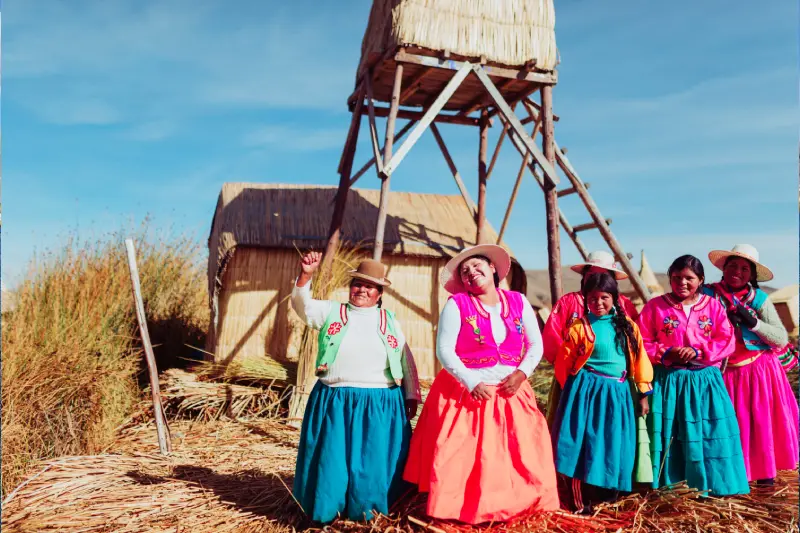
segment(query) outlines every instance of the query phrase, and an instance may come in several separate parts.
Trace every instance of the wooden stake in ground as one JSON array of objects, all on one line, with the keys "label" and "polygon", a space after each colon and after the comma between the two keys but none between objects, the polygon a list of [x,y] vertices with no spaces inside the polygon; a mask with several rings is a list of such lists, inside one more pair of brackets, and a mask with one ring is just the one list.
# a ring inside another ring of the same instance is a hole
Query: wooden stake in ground
[{"label": "wooden stake in ground", "polygon": [[160,452],[166,454],[171,451],[171,442],[161,398],[156,363],[149,336],[141,291],[134,244],[132,239],[126,239],[125,243],[129,268],[131,277],[133,295],[138,323],[146,358],[158,437]]}]

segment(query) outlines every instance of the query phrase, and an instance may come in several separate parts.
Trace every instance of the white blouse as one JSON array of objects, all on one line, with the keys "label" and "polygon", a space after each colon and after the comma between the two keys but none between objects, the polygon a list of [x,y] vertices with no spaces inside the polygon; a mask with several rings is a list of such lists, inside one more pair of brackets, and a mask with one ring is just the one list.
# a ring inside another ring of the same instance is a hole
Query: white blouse
[{"label": "white blouse", "polygon": [[[458,335],[462,326],[461,313],[455,301],[451,299],[447,302],[440,316],[437,338],[437,356],[443,367],[471,392],[481,382],[487,385],[497,385],[515,370],[520,370],[529,378],[542,358],[543,346],[541,335],[534,311],[527,299],[523,298],[523,309],[522,320],[527,340],[531,344],[518,367],[499,363],[492,367],[475,369],[467,368],[458,356],[455,349]],[[491,317],[492,335],[498,346],[505,340],[507,333],[506,326],[501,316],[501,304],[493,306],[482,305]]]},{"label": "white blouse", "polygon": [[[351,306],[348,316],[348,328],[341,343],[336,357],[326,373],[318,379],[327,386],[336,387],[382,388],[395,385],[390,372],[386,350],[378,330],[379,314],[379,307],[361,308]],[[313,299],[311,295],[311,282],[297,288],[296,279],[291,298],[292,307],[307,325],[315,329],[320,329],[325,324],[333,306],[340,306],[339,302]],[[405,338],[397,320],[395,325],[399,346],[405,346]]]}]

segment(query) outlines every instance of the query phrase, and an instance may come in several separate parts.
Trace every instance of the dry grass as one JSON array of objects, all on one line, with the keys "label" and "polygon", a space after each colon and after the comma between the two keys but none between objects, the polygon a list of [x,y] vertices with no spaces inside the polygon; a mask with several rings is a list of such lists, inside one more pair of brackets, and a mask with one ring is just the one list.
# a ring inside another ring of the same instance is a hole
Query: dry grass
[{"label": "dry grass", "polygon": [[[159,457],[153,424],[125,427],[111,454],[64,458],[49,462],[3,505],[2,528],[12,532],[57,530],[78,533],[175,531],[204,533],[213,531],[282,533],[319,530],[301,512],[290,492],[299,432],[275,420],[242,421],[220,420],[202,423],[185,420],[171,421],[174,452],[170,457]],[[447,521],[430,521],[425,515],[425,496],[410,492],[397,503],[390,516],[380,516],[370,524],[339,520],[330,525],[329,531],[377,532],[418,531],[457,533],[472,531],[679,532],[686,531],[747,532],[751,533],[797,531],[798,472],[782,472],[775,488],[755,489],[751,496],[697,499],[696,493],[681,486],[642,495],[633,495],[612,504],[600,505],[593,517],[579,517],[565,512],[525,515],[505,524],[486,524],[476,528]]]},{"label": "dry grass", "polygon": [[132,232],[121,232],[93,243],[81,244],[71,239],[59,250],[43,253],[33,260],[25,278],[15,290],[15,308],[2,319],[3,356],[2,361],[2,494],[18,483],[34,462],[54,457],[96,453],[113,442],[116,429],[129,413],[139,394],[136,378],[143,368],[124,245],[124,236],[135,236],[142,289],[156,355],[162,365],[166,354],[175,355],[185,342],[197,342],[207,323],[207,299],[201,248],[190,239],[171,239],[150,233],[146,224]]}]

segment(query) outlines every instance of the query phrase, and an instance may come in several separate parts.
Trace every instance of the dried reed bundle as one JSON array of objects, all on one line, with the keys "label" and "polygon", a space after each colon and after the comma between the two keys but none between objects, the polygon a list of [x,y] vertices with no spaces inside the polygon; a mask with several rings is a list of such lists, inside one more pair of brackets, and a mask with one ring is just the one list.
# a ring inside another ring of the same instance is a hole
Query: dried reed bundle
[{"label": "dried reed bundle", "polygon": [[230,418],[253,417],[276,417],[280,415],[283,403],[288,397],[290,391],[286,388],[266,388],[208,381],[200,381],[196,375],[179,369],[170,369],[161,374],[161,389],[168,415],[175,417],[188,417],[199,420],[214,420],[224,415]]},{"label": "dried reed bundle", "polygon": [[[11,494],[3,507],[2,526],[9,531],[58,530],[69,532],[219,531],[240,532],[262,531],[273,532],[320,531],[305,519],[289,491],[298,432],[275,421],[247,423],[221,420],[207,423],[173,422],[175,452],[168,458],[151,455],[158,448],[153,425],[125,428],[116,447],[127,454],[73,457],[47,462],[42,470]],[[396,531],[466,532],[471,531],[573,531],[577,532],[714,531],[755,533],[797,531],[798,474],[794,472],[781,472],[774,488],[754,488],[751,495],[726,498],[698,498],[697,492],[680,485],[598,506],[594,516],[582,517],[563,512],[525,515],[504,524],[489,524],[473,527],[448,521],[432,521],[425,516],[426,496],[410,492],[396,504],[390,516],[378,516],[371,524],[338,520],[326,528],[331,531],[375,532]]]},{"label": "dried reed bundle", "polygon": [[535,59],[537,69],[550,71],[554,69],[558,61],[555,37],[555,14],[552,0],[375,0],[373,4],[368,26],[362,44],[362,65],[373,53],[380,53],[399,45],[413,45],[437,51],[446,51],[471,58],[484,57],[491,61],[510,66],[521,66]]}]

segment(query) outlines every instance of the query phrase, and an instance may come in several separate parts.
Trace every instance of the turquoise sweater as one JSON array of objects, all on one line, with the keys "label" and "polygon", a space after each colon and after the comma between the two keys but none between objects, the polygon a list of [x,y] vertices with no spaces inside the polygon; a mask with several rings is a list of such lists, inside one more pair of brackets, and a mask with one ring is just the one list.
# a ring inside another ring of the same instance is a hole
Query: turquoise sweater
[{"label": "turquoise sweater", "polygon": [[616,377],[621,377],[623,372],[627,370],[626,356],[618,347],[616,341],[616,333],[613,326],[613,314],[609,314],[602,317],[589,313],[587,318],[596,337],[594,348],[591,355],[587,361],[586,366],[604,374]]}]

